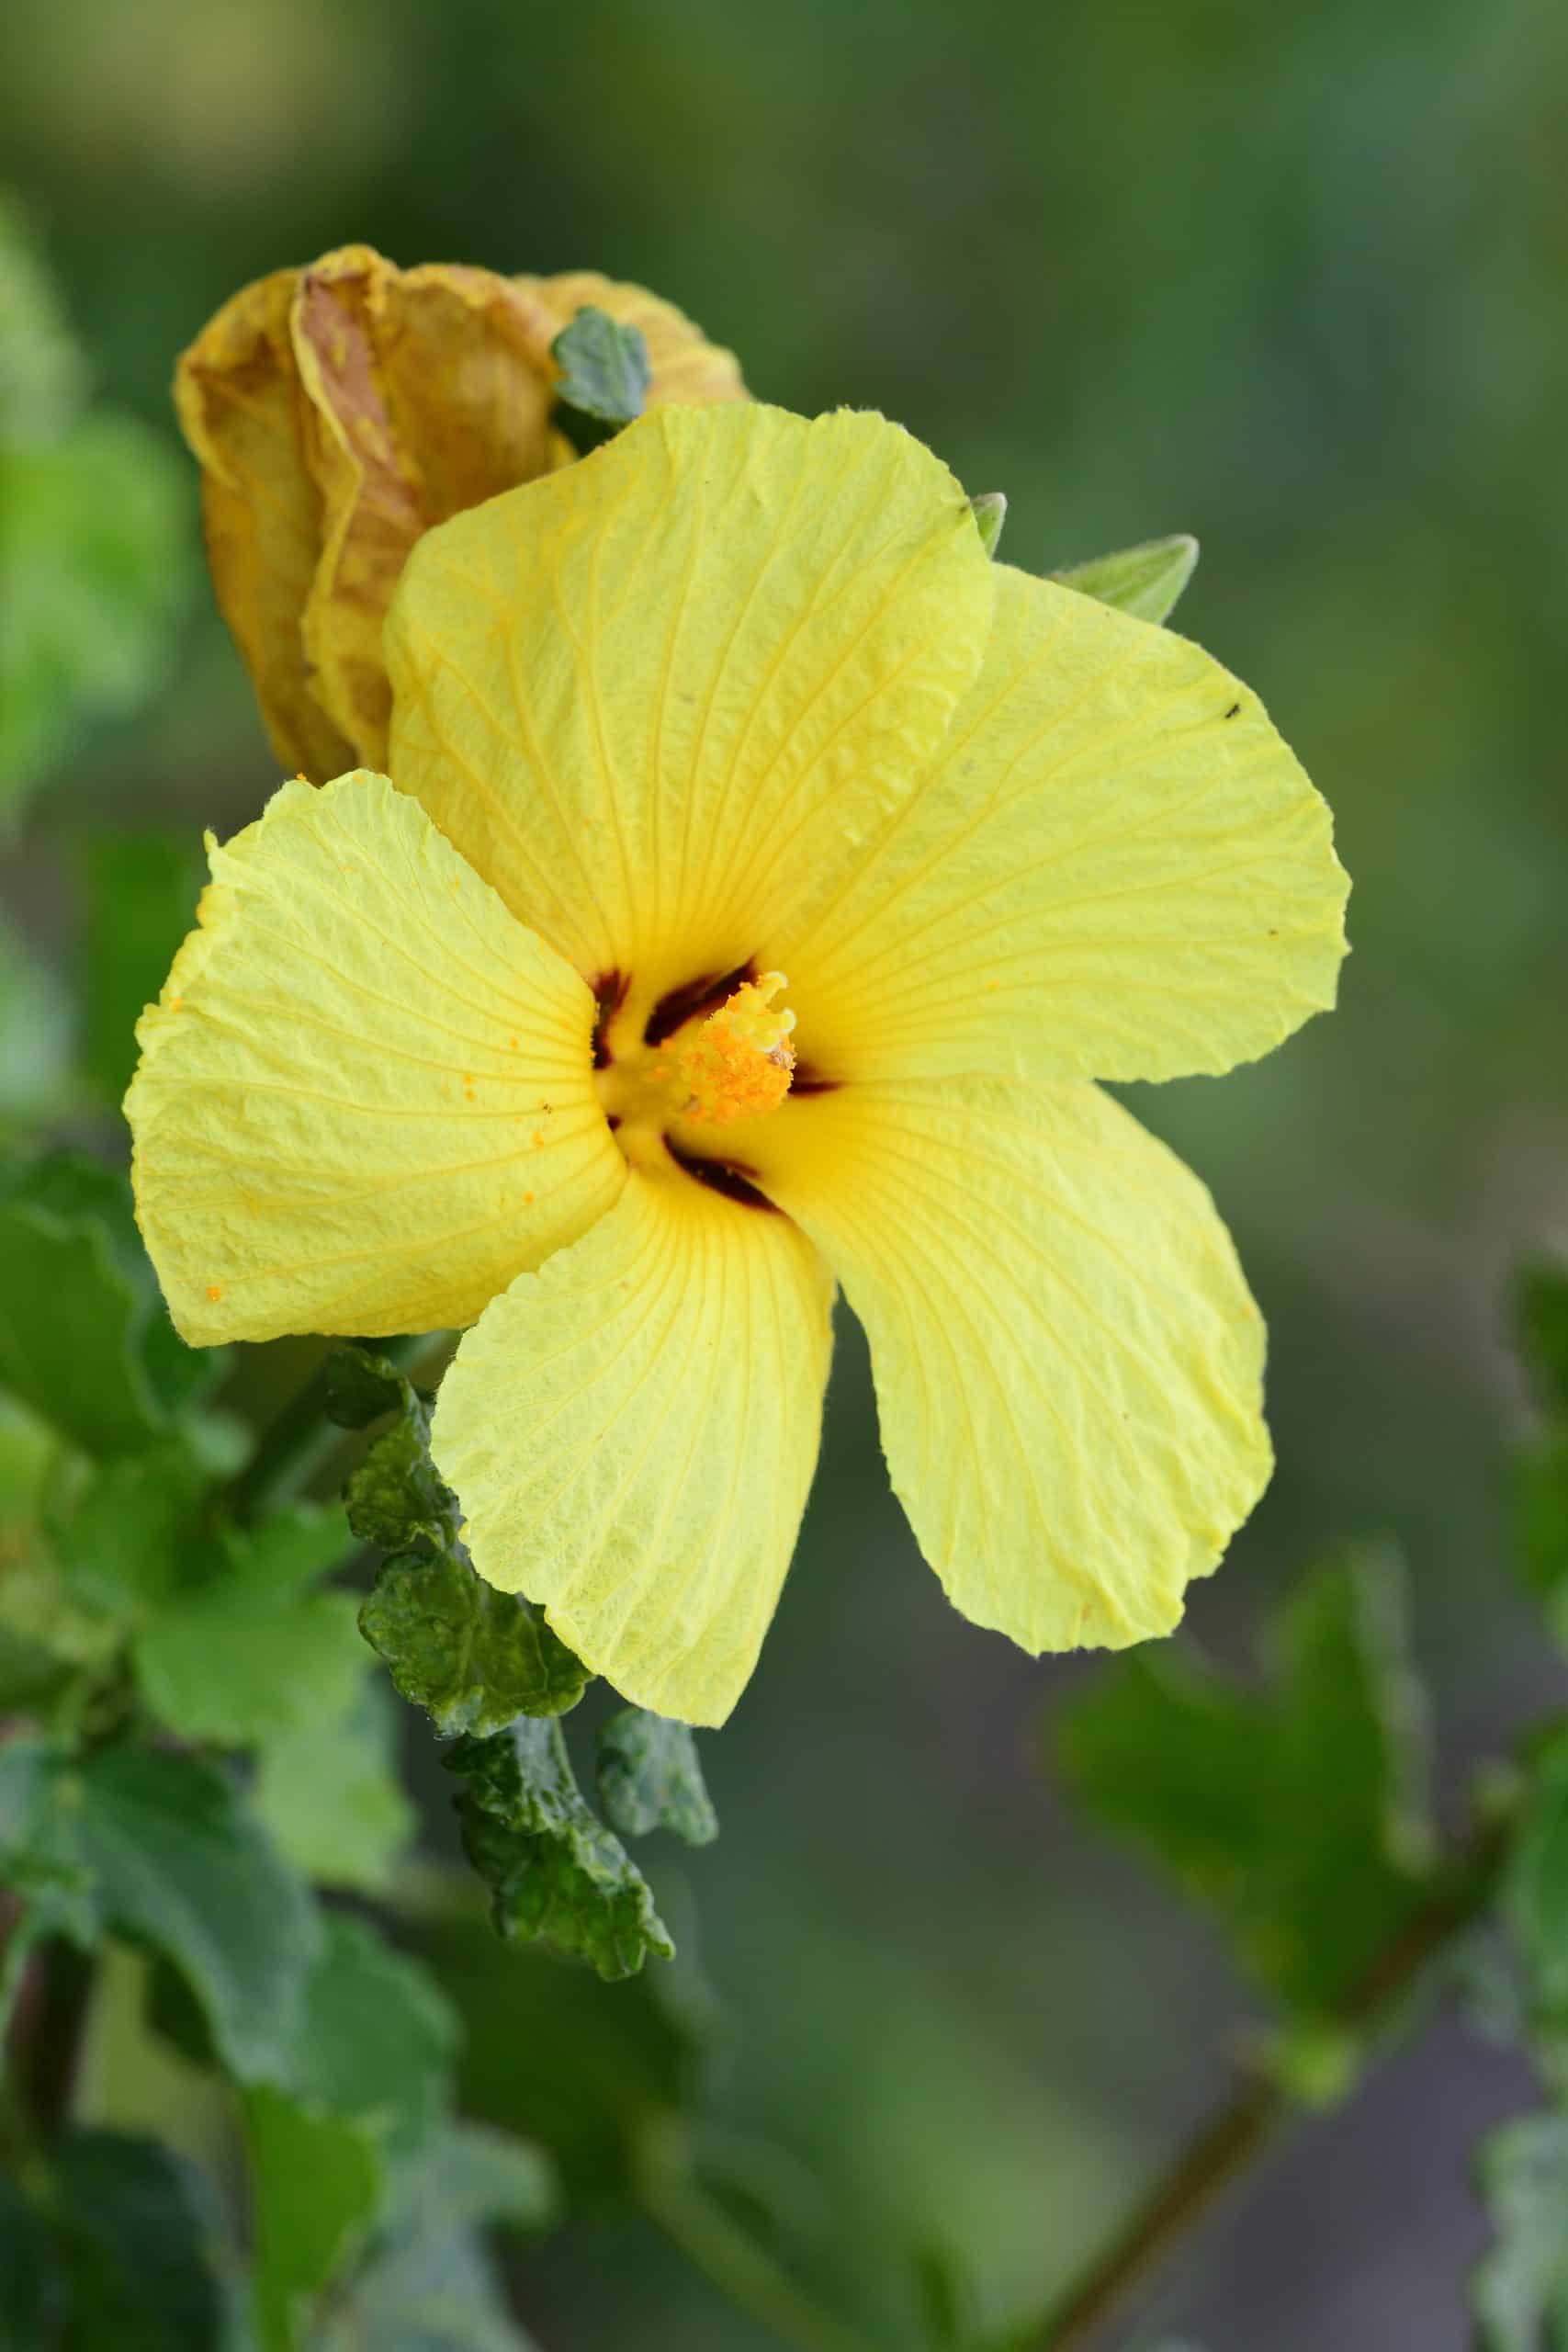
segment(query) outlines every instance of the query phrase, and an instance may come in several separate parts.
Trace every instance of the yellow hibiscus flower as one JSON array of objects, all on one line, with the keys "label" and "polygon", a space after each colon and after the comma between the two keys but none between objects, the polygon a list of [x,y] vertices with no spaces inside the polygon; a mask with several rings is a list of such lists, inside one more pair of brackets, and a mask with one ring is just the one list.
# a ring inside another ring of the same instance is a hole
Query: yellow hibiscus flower
[{"label": "yellow hibiscus flower", "polygon": [[743,407],[660,411],[580,464],[458,516],[414,550],[389,626],[393,775],[288,786],[213,861],[196,930],[140,1030],[143,1058],[129,1096],[140,1220],[177,1326],[192,1342],[468,1327],[439,1394],[432,1442],[482,1576],[542,1603],[561,1639],[629,1698],[688,1722],[722,1722],[748,1680],[788,1565],[816,1457],[836,1283],[868,1330],[889,1470],[922,1549],[961,1611],[1034,1651],[1162,1634],[1257,1498],[1270,1465],[1260,1400],[1264,1331],[1205,1188],[1092,1081],[1217,1071],[1268,1050],[1334,995],[1345,894],[1326,810],[1251,694],[1190,642],[986,559],[964,492],[931,453],[882,418]]},{"label": "yellow hibiscus flower", "polygon": [[387,607],[410,549],[427,528],[470,506],[570,462],[576,453],[551,423],[557,371],[550,345],[581,306],[592,305],[644,334],[651,370],[648,405],[745,399],[739,365],[671,305],[641,288],[587,272],[510,278],[478,267],[432,264],[402,271],[367,245],[333,251],[303,269],[281,269],[241,290],[213,318],[177,363],[175,391],[181,428],[200,466],[207,542],[217,598],[253,681],[279,761],[320,782],[355,762],[384,765],[390,697],[380,648]]}]

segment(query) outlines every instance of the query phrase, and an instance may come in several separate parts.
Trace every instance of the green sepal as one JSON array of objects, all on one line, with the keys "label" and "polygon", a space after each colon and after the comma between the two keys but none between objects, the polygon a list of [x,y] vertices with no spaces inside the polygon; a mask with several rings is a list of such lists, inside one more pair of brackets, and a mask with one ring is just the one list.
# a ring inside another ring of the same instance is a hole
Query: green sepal
[{"label": "green sepal", "polygon": [[1050,574],[1059,583],[1132,616],[1155,624],[1162,624],[1173,611],[1196,569],[1200,544],[1191,535],[1180,534],[1139,544]]},{"label": "green sepal", "polygon": [[996,492],[975,495],[969,503],[985,554],[995,559],[1007,515],[1008,503],[1005,492]]},{"label": "green sepal", "polygon": [[607,1980],[636,1973],[649,1952],[669,1959],[674,1946],[654,1906],[651,1891],[618,1840],[595,1816],[578,1788],[557,1720],[524,1718],[492,1738],[456,1740],[442,1760],[467,1783],[457,1803],[466,1853],[491,1894],[491,1920],[502,1936],[543,1939],[566,1955],[583,1958]]},{"label": "green sepal", "polygon": [[705,1785],[691,1727],[632,1706],[613,1716],[600,1730],[597,1744],[597,1788],[604,1815],[612,1827],[623,1836],[640,1837],[662,1827],[695,1847],[710,1843],[718,1836],[718,1821]]},{"label": "green sepal", "polygon": [[646,338],[637,327],[618,322],[599,308],[586,304],[554,339],[550,354],[560,372],[557,387],[557,401],[575,418],[583,418],[614,433],[643,414],[652,377]]}]

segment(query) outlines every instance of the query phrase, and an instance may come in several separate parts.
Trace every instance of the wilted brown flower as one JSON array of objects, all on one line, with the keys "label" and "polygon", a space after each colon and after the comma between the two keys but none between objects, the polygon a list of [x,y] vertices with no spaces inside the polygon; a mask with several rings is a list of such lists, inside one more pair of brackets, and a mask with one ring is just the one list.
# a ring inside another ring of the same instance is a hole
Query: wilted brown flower
[{"label": "wilted brown flower", "polygon": [[320,783],[358,764],[384,769],[390,696],[380,648],[386,608],[411,548],[425,530],[462,510],[571,461],[575,452],[552,423],[555,337],[583,305],[594,305],[645,334],[652,370],[649,405],[744,400],[739,365],[672,306],[643,289],[587,272],[512,278],[465,265],[426,265],[404,271],[359,244],[255,281],[227,302],[178,361],[175,394],[183,433],[200,464],[209,554],[218,601],[254,683],[273,747],[283,764]]}]

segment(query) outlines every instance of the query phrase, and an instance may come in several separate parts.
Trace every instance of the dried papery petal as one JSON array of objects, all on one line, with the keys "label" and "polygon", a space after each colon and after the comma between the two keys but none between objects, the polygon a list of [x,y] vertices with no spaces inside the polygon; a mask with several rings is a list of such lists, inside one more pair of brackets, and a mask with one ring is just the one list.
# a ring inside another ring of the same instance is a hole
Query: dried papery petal
[{"label": "dried papery petal", "polygon": [[301,275],[293,309],[293,346],[307,401],[306,447],[322,501],[323,545],[301,624],[318,696],[368,764],[383,765],[391,698],[380,648],[386,609],[409,552],[426,528],[549,469],[567,453],[549,427],[550,385],[531,355],[525,308],[505,279],[481,270],[438,265],[401,273],[367,247],[330,255]]},{"label": "dried papery petal", "polygon": [[221,309],[179,360],[175,381],[175,404],[184,435],[200,464],[208,553],[217,601],[253,680],[270,740],[281,765],[321,780],[355,764],[353,750],[311,693],[299,625],[321,549],[321,500],[305,455],[304,406],[288,331],[298,273],[283,269],[246,288]]},{"label": "dried papery petal", "polygon": [[228,302],[179,361],[175,394],[183,431],[199,463],[217,600],[250,672],[279,763],[318,783],[355,764],[385,765],[390,695],[380,650],[385,612],[410,550],[427,528],[574,459],[574,449],[552,423],[555,337],[586,302],[642,331],[653,368],[649,404],[746,399],[734,356],[710,345],[684,314],[646,290],[588,272],[519,280],[463,265],[431,264],[402,271],[367,245],[352,245],[255,282]]}]

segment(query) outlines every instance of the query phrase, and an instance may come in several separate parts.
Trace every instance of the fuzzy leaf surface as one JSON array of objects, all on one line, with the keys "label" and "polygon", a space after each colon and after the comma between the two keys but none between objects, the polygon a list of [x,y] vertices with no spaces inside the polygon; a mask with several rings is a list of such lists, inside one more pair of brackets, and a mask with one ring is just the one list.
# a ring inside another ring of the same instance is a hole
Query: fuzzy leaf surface
[{"label": "fuzzy leaf surface", "polygon": [[578,1789],[557,1721],[526,1717],[490,1739],[460,1738],[443,1758],[466,1782],[457,1808],[468,1858],[492,1894],[492,1920],[500,1935],[544,1939],[564,1954],[585,1960],[607,1979],[637,1973],[649,1952],[670,1959],[674,1948],[646,1883],[617,1839],[595,1816]]},{"label": "fuzzy leaf surface", "polygon": [[599,1731],[597,1757],[597,1781],[601,1804],[609,1825],[623,1836],[639,1837],[663,1827],[694,1847],[712,1842],[718,1835],[718,1821],[706,1788],[692,1728],[634,1706],[616,1714]]}]

